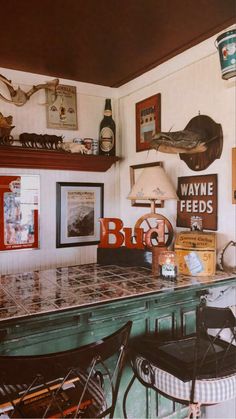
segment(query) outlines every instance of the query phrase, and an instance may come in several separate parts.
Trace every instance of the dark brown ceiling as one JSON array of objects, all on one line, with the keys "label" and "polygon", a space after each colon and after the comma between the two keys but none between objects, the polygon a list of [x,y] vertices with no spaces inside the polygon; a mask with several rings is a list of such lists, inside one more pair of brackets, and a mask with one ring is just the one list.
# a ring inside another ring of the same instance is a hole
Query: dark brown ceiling
[{"label": "dark brown ceiling", "polygon": [[51,76],[115,87],[119,86],[151,69],[170,58],[224,29],[235,22],[235,0],[51,0],[0,0],[0,67],[9,68]]}]

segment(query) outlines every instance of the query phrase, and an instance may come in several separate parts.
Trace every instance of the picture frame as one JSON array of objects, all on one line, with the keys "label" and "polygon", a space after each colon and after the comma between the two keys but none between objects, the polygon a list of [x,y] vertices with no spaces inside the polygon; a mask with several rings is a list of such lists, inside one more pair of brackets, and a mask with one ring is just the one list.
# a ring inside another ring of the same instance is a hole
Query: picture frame
[{"label": "picture frame", "polygon": [[235,147],[233,148],[232,149],[232,204],[236,204],[236,147]]},{"label": "picture frame", "polygon": [[99,243],[100,239],[100,227],[99,218],[103,218],[104,200],[104,183],[98,183],[56,182],[56,248],[64,247],[81,246],[93,245]]},{"label": "picture frame", "polygon": [[[133,165],[130,166],[130,188],[131,190],[138,177],[141,173],[142,169],[147,168],[145,167],[159,166],[163,167],[163,162],[152,162],[154,163],[149,163]],[[130,200],[131,204],[131,206],[136,207],[150,207],[150,201],[138,200]],[[164,202],[162,199],[161,201],[155,203],[156,208],[163,208],[164,206]]]},{"label": "picture frame", "polygon": [[7,175],[0,175],[0,227],[0,251],[7,251],[27,249],[39,249],[39,224],[40,202],[40,176],[28,174],[25,175],[13,174]]},{"label": "picture frame", "polygon": [[78,130],[77,105],[77,98],[76,87],[72,86],[59,84],[56,91],[56,97],[54,92],[46,88],[46,101],[47,105],[46,108],[47,128],[57,129]]},{"label": "picture frame", "polygon": [[150,142],[153,135],[161,130],[161,94],[159,93],[136,103],[136,152],[138,152],[150,149]]},{"label": "picture frame", "polygon": [[218,179],[217,174],[209,174],[205,175],[199,175],[178,177],[177,193],[178,197],[177,206],[177,215],[176,226],[179,227],[189,228],[194,231],[193,224],[198,228],[195,229],[210,230],[217,231],[218,219]]}]

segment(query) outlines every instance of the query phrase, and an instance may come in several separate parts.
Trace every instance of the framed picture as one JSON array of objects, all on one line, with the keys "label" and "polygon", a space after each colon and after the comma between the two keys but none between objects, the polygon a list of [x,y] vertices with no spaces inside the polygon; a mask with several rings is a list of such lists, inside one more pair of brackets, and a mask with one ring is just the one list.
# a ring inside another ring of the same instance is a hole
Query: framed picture
[{"label": "framed picture", "polygon": [[[134,165],[130,166],[130,183],[131,189],[144,168],[149,167],[156,166],[160,166],[164,167],[162,162],[153,162],[155,163],[150,163]],[[150,207],[150,201],[138,200],[131,200],[131,206],[138,207]],[[158,208],[163,208],[164,206],[164,201],[158,201],[160,202],[156,202],[155,206]]]},{"label": "framed picture", "polygon": [[232,204],[236,204],[236,147],[235,147],[233,148],[232,149]]},{"label": "framed picture", "polygon": [[150,149],[150,142],[153,136],[156,132],[160,132],[161,128],[161,94],[159,93],[144,100],[140,102],[136,103],[136,150],[137,152]]},{"label": "framed picture", "polygon": [[39,222],[40,188],[40,179],[39,175],[0,175],[0,250],[34,249],[39,248]]},{"label": "framed picture", "polygon": [[76,87],[67,85],[58,85],[56,94],[48,89],[46,89],[47,116],[47,128],[59,129],[76,130],[78,129],[77,114],[77,102]]},{"label": "framed picture", "polygon": [[103,208],[104,184],[100,183],[76,183],[58,182],[56,185],[56,247],[66,247],[88,245],[98,244],[100,240],[100,227],[99,218],[103,217]]}]

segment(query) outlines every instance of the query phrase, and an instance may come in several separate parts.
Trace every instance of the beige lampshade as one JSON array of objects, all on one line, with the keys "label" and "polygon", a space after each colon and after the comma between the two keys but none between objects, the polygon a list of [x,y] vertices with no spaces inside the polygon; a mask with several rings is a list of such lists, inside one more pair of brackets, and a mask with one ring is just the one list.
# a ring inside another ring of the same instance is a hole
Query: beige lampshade
[{"label": "beige lampshade", "polygon": [[127,198],[131,200],[161,200],[178,199],[175,190],[165,172],[162,166],[151,166],[143,169],[137,180],[133,186]]}]

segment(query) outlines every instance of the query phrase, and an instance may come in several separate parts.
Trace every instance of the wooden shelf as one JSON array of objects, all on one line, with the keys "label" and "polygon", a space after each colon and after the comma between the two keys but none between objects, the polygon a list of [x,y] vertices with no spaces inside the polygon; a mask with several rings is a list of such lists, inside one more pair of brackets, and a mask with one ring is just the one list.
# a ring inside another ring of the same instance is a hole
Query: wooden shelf
[{"label": "wooden shelf", "polygon": [[15,146],[0,146],[0,167],[41,169],[58,170],[69,170],[103,172],[107,171],[115,162],[119,160],[119,157],[115,156],[106,156],[84,155],[76,153],[70,153],[61,151],[47,150],[39,150],[31,149]]}]

